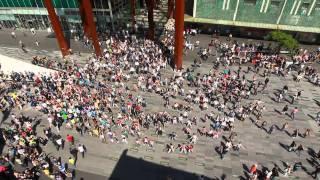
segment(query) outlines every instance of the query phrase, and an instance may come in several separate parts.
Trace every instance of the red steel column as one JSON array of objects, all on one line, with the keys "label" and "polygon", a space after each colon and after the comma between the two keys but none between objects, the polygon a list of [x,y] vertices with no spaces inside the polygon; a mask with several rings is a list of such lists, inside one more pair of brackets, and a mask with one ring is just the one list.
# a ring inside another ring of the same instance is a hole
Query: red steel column
[{"label": "red steel column", "polygon": [[135,32],[135,24],[136,24],[135,20],[136,10],[135,12],[136,8],[136,0],[130,0],[131,13],[132,25],[132,30],[134,34]]},{"label": "red steel column", "polygon": [[77,1],[79,2],[79,12],[81,17],[84,33],[85,35],[88,39],[89,33],[89,28],[88,24],[86,20],[85,10],[84,6],[82,2],[82,0]]},{"label": "red steel column", "polygon": [[82,4],[84,8],[83,7],[85,14],[84,12],[85,18],[85,22],[87,23],[88,27],[89,35],[93,43],[95,51],[95,54],[99,57],[101,57],[101,51],[99,43],[99,41],[96,29],[96,25],[94,21],[93,10],[92,11],[91,1],[89,0],[80,0],[82,1],[81,4]]},{"label": "red steel column", "polygon": [[174,0],[168,0],[168,7],[167,18],[170,18],[168,19],[173,18],[174,6]]},{"label": "red steel column", "polygon": [[145,0],[148,10],[148,20],[149,28],[147,38],[153,40],[154,40],[155,32],[155,27],[153,15],[154,3],[155,0]]},{"label": "red steel column", "polygon": [[64,36],[63,32],[62,27],[59,20],[57,15],[56,14],[54,7],[51,0],[44,0],[44,4],[48,12],[49,18],[51,22],[53,30],[54,30],[56,38],[58,42],[61,52],[63,56],[63,57],[69,54],[69,46]]},{"label": "red steel column", "polygon": [[185,4],[184,0],[176,0],[175,3],[175,54],[174,58],[175,65],[177,69],[181,69],[182,67],[183,56],[184,40],[184,34],[183,36],[184,28],[184,14]]}]

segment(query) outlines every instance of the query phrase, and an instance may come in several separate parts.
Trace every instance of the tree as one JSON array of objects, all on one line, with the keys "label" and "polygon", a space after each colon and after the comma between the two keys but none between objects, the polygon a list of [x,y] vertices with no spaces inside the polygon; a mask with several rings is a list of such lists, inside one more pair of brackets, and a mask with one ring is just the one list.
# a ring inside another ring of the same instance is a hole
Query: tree
[{"label": "tree", "polygon": [[299,46],[299,44],[297,40],[292,37],[292,35],[286,33],[281,31],[272,31],[269,35],[270,39],[277,42],[279,46],[278,47],[278,52],[282,49],[280,48],[284,48],[289,51],[292,55]]}]

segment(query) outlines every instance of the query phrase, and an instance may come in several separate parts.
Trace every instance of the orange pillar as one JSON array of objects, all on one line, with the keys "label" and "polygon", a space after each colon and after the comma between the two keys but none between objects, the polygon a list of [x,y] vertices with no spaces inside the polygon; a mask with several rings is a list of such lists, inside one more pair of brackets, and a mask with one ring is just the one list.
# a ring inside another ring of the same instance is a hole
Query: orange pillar
[{"label": "orange pillar", "polygon": [[148,12],[148,20],[149,28],[147,38],[153,40],[154,40],[155,32],[155,27],[153,15],[154,3],[155,3],[154,1],[156,0],[145,0],[147,6]]},{"label": "orange pillar", "polygon": [[134,34],[135,32],[135,22],[136,24],[135,20],[136,10],[135,12],[136,6],[136,0],[130,0],[131,14],[132,26],[132,30]]},{"label": "orange pillar", "polygon": [[174,6],[174,0],[168,0],[168,7],[167,18],[170,18],[168,19],[173,18]]},{"label": "orange pillar", "polygon": [[183,56],[184,40],[184,34],[183,36],[184,28],[184,14],[185,4],[184,0],[176,0],[175,3],[175,54],[174,58],[175,66],[177,69],[181,69],[182,67]]},{"label": "orange pillar", "polygon": [[[88,31],[88,37],[92,40],[95,51],[96,56],[100,57],[102,56],[100,47],[99,43],[98,34],[97,36],[96,26],[94,20],[93,12],[90,0],[79,0],[80,4],[83,8],[84,13],[82,15],[85,17],[81,18],[85,20],[83,23],[85,27],[83,28]],[[81,7],[80,8],[81,10]]]},{"label": "orange pillar", "polygon": [[51,0],[44,0],[44,4],[48,12],[49,18],[51,22],[52,26],[53,29],[57,40],[63,57],[69,54],[69,46],[64,36],[63,32],[62,27],[59,20],[57,15],[56,14],[54,7]]},{"label": "orange pillar", "polygon": [[89,26],[86,20],[85,11],[84,4],[83,6],[82,0],[77,1],[79,2],[79,11],[82,22],[84,33],[87,38],[89,35]]}]

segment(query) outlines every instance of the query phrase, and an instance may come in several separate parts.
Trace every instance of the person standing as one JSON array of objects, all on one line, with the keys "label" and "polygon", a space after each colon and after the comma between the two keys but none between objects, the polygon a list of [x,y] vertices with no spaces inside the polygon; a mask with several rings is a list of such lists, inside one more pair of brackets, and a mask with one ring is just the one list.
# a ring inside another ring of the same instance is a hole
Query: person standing
[{"label": "person standing", "polygon": [[276,179],[274,178],[279,177],[279,170],[280,168],[275,164],[272,170],[272,174],[270,178],[272,179]]},{"label": "person standing", "polygon": [[196,144],[196,143],[198,139],[197,135],[194,133],[190,138],[190,143]]},{"label": "person standing", "polygon": [[265,80],[264,85],[262,89],[262,90],[266,90],[265,89],[267,86],[269,82],[269,78],[267,77]]},{"label": "person standing", "polygon": [[78,154],[78,149],[74,147],[71,147],[69,150],[70,154],[72,155],[75,160],[76,162],[77,160],[78,155],[77,157]]},{"label": "person standing", "polygon": [[292,98],[291,104],[295,103],[294,102],[298,97],[298,93],[295,93],[292,97]]},{"label": "person standing", "polygon": [[36,29],[32,28],[30,30],[33,36],[36,34],[35,30]]},{"label": "person standing", "polygon": [[296,147],[296,144],[294,140],[290,145],[288,149],[289,152],[294,151]]},{"label": "person standing", "polygon": [[79,144],[78,149],[78,150],[81,154],[83,159],[85,156],[86,148],[83,144]]},{"label": "person standing", "polygon": [[283,98],[283,93],[281,91],[278,96],[277,102],[278,100],[279,104]]},{"label": "person standing", "polygon": [[294,120],[295,119],[295,115],[298,111],[298,107],[296,107],[292,110],[291,115],[291,119]]},{"label": "person standing", "polygon": [[249,172],[250,176],[252,177],[256,176],[257,172],[257,167],[258,165],[257,164],[253,164],[250,169]]},{"label": "person standing", "polygon": [[281,130],[282,131],[286,130],[288,127],[288,122],[285,122],[282,127]]},{"label": "person standing", "polygon": [[59,137],[56,141],[56,147],[58,152],[61,146],[62,150],[64,149],[64,139],[63,141],[62,137]]},{"label": "person standing", "polygon": [[289,107],[288,109],[288,104],[286,104],[283,108],[281,114],[284,114],[288,111]]},{"label": "person standing", "polygon": [[67,138],[66,136],[67,141],[69,144],[70,145],[74,145],[74,137],[71,135],[67,134]]},{"label": "person standing", "polygon": [[303,148],[302,144],[300,144],[296,149],[295,151],[300,158],[300,156],[301,152],[305,149]]},{"label": "person standing", "polygon": [[14,39],[16,39],[16,35],[14,31],[11,32],[11,37]]},{"label": "person standing", "polygon": [[274,129],[275,124],[273,124],[272,126],[271,124],[270,130],[269,128],[268,134],[272,134],[272,133]]}]

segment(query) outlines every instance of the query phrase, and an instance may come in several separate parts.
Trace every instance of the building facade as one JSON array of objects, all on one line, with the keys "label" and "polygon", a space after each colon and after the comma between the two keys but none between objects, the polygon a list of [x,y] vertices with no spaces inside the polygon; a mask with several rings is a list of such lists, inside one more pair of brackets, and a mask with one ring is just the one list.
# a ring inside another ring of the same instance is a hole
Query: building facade
[{"label": "building facade", "polygon": [[[189,22],[220,25],[223,26],[238,27],[238,30],[244,29],[249,35],[258,29],[273,30],[277,29],[295,33],[299,35],[301,39],[305,39],[305,34],[308,34],[309,40],[315,42],[320,39],[319,35],[320,31],[320,0],[186,0],[190,8],[186,9],[188,16],[185,17],[185,21]],[[253,32],[249,31],[248,28],[253,29]]]},{"label": "building facade", "polygon": [[[45,29],[50,28],[50,22],[48,17],[48,13],[44,5],[43,0],[0,0],[0,23],[3,27],[10,28],[26,28]],[[118,25],[122,15],[121,13],[123,9],[127,6],[127,0],[91,0],[91,4],[93,9],[94,19],[96,22],[98,30],[110,29],[110,27],[113,29]],[[62,24],[64,30],[78,29],[78,28],[82,27],[81,23],[81,17],[79,11],[79,4],[78,0],[52,0],[54,6],[57,14]]]}]

